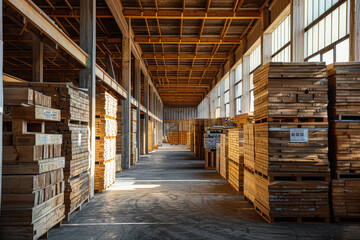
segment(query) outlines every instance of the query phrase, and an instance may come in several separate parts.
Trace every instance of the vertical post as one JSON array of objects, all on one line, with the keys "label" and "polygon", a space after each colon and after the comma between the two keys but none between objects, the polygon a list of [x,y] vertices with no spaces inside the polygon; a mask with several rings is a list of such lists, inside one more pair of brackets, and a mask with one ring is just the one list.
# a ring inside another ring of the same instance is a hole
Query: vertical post
[{"label": "vertical post", "polygon": [[304,22],[304,2],[306,1],[300,0],[292,0],[291,3],[291,61],[296,62],[303,62],[304,60],[304,27],[305,29]]},{"label": "vertical post", "polygon": [[[130,169],[130,146],[131,142],[130,129],[131,115],[130,117],[131,103],[131,41],[130,36],[123,36],[122,43],[122,75],[121,84],[128,93],[127,99],[122,100],[122,148],[121,156],[122,160],[122,165],[124,169]],[[131,22],[129,18],[129,29],[128,33],[131,33]]]},{"label": "vertical post", "polygon": [[350,0],[350,29],[350,57],[349,61],[360,61],[360,1],[356,0]]},{"label": "vertical post", "polygon": [[229,116],[232,118],[235,117],[236,113],[236,107],[235,90],[235,85],[236,71],[234,70],[230,70],[229,75],[229,106],[230,112]]},{"label": "vertical post", "polygon": [[140,91],[141,75],[140,60],[136,59],[135,62],[135,77],[134,82],[135,80],[134,91],[135,99],[137,100],[139,104],[137,108],[137,123],[136,136],[137,146],[138,158],[140,155],[140,99]]},{"label": "vertical post", "polygon": [[90,106],[89,112],[90,112],[90,155],[90,164],[91,186],[91,190],[90,197],[94,197],[94,183],[95,161],[95,116],[96,82],[95,70],[96,58],[96,0],[80,0],[80,47],[89,55],[88,62],[88,68],[80,70],[80,87],[88,89]]},{"label": "vertical post", "polygon": [[226,116],[225,109],[225,93],[224,95],[225,87],[225,81],[223,81],[225,80],[221,81],[219,85],[220,91],[220,117],[224,117]]},{"label": "vertical post", "polygon": [[[0,11],[0,210],[1,208],[1,195],[2,177],[2,162],[3,136],[3,7]],[[0,5],[3,6],[3,2],[4,1],[0,0]]]},{"label": "vertical post", "polygon": [[145,119],[145,151],[147,155],[149,152],[148,143],[149,145],[149,113],[148,115],[149,109],[149,77],[145,77],[144,80],[144,107],[146,108]]},{"label": "vertical post", "polygon": [[43,82],[43,40],[39,36],[34,34],[33,36],[32,51],[33,62],[32,73],[32,81],[35,82]]}]

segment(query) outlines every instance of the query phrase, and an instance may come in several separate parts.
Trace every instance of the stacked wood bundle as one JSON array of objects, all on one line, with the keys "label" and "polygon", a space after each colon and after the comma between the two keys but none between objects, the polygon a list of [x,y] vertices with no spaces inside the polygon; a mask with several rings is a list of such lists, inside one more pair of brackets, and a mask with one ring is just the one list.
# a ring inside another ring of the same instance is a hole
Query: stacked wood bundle
[{"label": "stacked wood bundle", "polygon": [[117,99],[112,96],[106,92],[102,92],[96,94],[96,119],[95,130],[96,138],[95,161],[95,184],[94,189],[100,193],[114,183],[115,179],[115,168],[116,148],[117,126]]},{"label": "stacked wood bundle", "polygon": [[179,132],[170,132],[170,144],[173,145],[178,145],[179,143]]},{"label": "stacked wood bundle", "polygon": [[195,134],[194,129],[195,131],[195,120],[196,119],[192,118],[190,119],[189,120],[189,138],[188,145],[189,143],[189,148],[193,153],[195,152],[195,148],[194,141]]},{"label": "stacked wood bundle", "polygon": [[360,150],[360,85],[358,81],[360,77],[360,62],[350,62],[348,63],[335,63],[328,66],[329,94],[329,114],[330,122],[329,126],[330,130],[329,137],[329,154],[331,163],[333,183],[332,186],[332,196],[333,214],[336,222],[348,222],[357,221],[360,217],[359,197],[360,187],[360,158],[359,154]]},{"label": "stacked wood bundle", "polygon": [[299,63],[278,63],[272,62],[263,66],[254,73],[254,96],[255,102],[254,115],[256,123],[266,121],[270,118],[292,117],[311,118],[317,117],[322,118],[327,118],[327,108],[328,98],[327,94],[328,88],[326,76],[327,76],[325,63],[315,63],[311,62]]},{"label": "stacked wood bundle", "polygon": [[150,153],[153,149],[153,121],[149,119],[148,124],[148,150]]},{"label": "stacked wood bundle", "polygon": [[244,166],[244,135],[243,130],[239,129],[229,129],[228,136],[228,154],[229,160],[228,179],[230,184],[241,194],[243,193]]},{"label": "stacked wood bundle", "polygon": [[220,141],[220,174],[223,178],[227,180],[228,178],[228,167],[229,163],[228,154],[228,132],[221,134]]},{"label": "stacked wood bundle", "polygon": [[247,124],[253,120],[253,113],[246,113],[238,115],[237,115],[233,118],[232,119],[232,124],[238,128],[242,129],[244,126],[244,124]]},{"label": "stacked wood bundle", "polygon": [[243,125],[244,129],[244,164],[245,168],[244,173],[244,195],[252,204],[255,200],[256,191],[255,182],[254,170],[255,168],[255,141],[254,128],[254,124],[245,124]]},{"label": "stacked wood bundle", "polygon": [[121,104],[118,104],[117,117],[117,127],[116,146],[116,151],[115,166],[115,170],[116,172],[120,172],[122,171],[121,162],[121,157],[122,131],[122,108]]},{"label": "stacked wood bundle", "polygon": [[63,169],[65,165],[65,159],[62,155],[61,147],[62,143],[62,134],[45,134],[45,126],[50,122],[60,121],[60,110],[50,108],[52,98],[30,88],[24,87],[22,89],[4,88],[4,109],[3,169],[1,213],[0,222],[0,239],[37,239],[46,234],[54,226],[61,223],[65,216],[64,195],[64,176]]},{"label": "stacked wood bundle", "polygon": [[186,145],[187,143],[187,132],[182,131],[180,132],[179,133],[179,144],[182,145]]},{"label": "stacked wood bundle", "polygon": [[[90,192],[89,157],[89,105],[89,101],[88,94],[68,83],[7,83],[8,86],[15,87],[10,89],[20,89],[17,87],[26,87],[30,85],[34,92],[40,92],[50,96],[45,100],[47,106],[52,106],[61,111],[61,121],[57,122],[48,122],[45,126],[45,132],[53,134],[62,134],[63,138],[61,152],[65,159],[64,177],[65,183],[65,209],[66,220],[69,220],[71,213],[78,209],[82,203],[88,201]],[[39,95],[34,94],[33,100],[40,104],[44,101]],[[7,91],[13,102],[17,91]],[[43,112],[50,118],[54,116],[47,111]],[[81,177],[82,181],[77,180]]]},{"label": "stacked wood bundle", "polygon": [[254,207],[268,222],[297,222],[312,221],[329,222],[329,200],[328,196],[330,176],[329,171],[328,151],[327,92],[326,68],[324,63],[269,63],[258,70],[254,73],[255,121],[255,161],[254,165],[256,186]]},{"label": "stacked wood bundle", "polygon": [[340,179],[332,179],[332,194],[333,214],[336,222],[358,222],[360,215],[360,204],[359,206],[360,198],[360,178],[344,178]]},{"label": "stacked wood bundle", "polygon": [[132,108],[131,111],[131,135],[130,158],[130,162],[132,166],[138,162],[138,155],[137,140],[136,136],[137,128],[137,113],[136,109]]},{"label": "stacked wood bundle", "polygon": [[204,129],[206,125],[204,124],[206,124],[204,120],[205,119],[194,119],[194,155],[200,159],[204,159],[205,157],[204,138]]},{"label": "stacked wood bundle", "polygon": [[219,142],[216,146],[216,169],[217,173],[220,173],[220,155],[221,155],[220,151],[221,151],[220,147],[220,143]]}]

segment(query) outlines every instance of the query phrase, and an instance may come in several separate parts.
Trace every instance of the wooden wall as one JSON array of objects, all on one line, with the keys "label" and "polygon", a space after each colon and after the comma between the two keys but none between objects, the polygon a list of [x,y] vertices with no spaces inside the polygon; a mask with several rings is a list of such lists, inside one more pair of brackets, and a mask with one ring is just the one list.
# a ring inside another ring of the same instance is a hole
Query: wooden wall
[{"label": "wooden wall", "polygon": [[189,107],[185,108],[181,107],[174,107],[168,108],[170,107],[165,107],[164,110],[164,120],[187,120],[190,118],[196,118],[197,116],[197,108],[195,107]]}]

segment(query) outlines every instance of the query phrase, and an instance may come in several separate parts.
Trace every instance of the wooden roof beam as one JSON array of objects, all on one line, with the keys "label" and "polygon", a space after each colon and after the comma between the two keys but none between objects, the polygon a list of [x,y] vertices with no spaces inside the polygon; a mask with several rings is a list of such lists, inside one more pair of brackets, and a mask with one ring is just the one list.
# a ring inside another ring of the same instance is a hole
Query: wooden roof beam
[{"label": "wooden roof beam", "polygon": [[142,10],[144,11],[138,10],[124,10],[123,13],[126,18],[130,18],[134,19],[138,18],[145,19],[145,18],[150,19],[260,19],[261,15],[258,10],[240,10],[236,12],[229,10],[209,10],[207,13],[206,11],[192,10],[181,11],[177,10]]},{"label": "wooden roof beam", "polygon": [[195,37],[166,37],[162,36],[164,37],[136,37],[134,38],[135,42],[139,43],[140,44],[231,44],[229,45],[236,44],[240,44],[240,38],[234,37],[227,37],[222,39],[219,37],[203,37],[199,38]]},{"label": "wooden roof beam", "polygon": [[163,53],[165,54],[159,53],[143,53],[142,58],[145,59],[174,59],[174,60],[179,58],[182,59],[208,59],[212,58],[217,59],[228,59],[228,55],[226,54],[216,54],[213,56],[210,55],[212,54],[199,54],[199,53],[195,55],[194,53],[186,54],[188,53],[183,53],[179,55],[176,53]]},{"label": "wooden roof beam", "polygon": [[[179,69],[177,65],[167,65],[166,67],[164,66],[155,66],[151,65],[148,67],[149,71],[185,71],[189,71],[191,70],[191,66],[179,66]],[[192,71],[203,71],[207,68],[205,67],[193,67]],[[208,67],[207,71],[218,71],[222,68],[216,67]]]}]

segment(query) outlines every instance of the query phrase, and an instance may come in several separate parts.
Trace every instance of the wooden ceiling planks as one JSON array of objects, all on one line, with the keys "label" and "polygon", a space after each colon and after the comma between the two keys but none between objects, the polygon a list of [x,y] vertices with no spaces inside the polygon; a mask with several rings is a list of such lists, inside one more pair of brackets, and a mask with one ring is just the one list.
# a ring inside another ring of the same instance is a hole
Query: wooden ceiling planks
[{"label": "wooden ceiling planks", "polygon": [[[267,1],[265,0],[162,0],[121,0],[124,16],[130,19],[134,34],[134,40],[138,43],[143,52],[142,56],[147,63],[150,72],[165,105],[174,105],[179,104],[179,97],[185,99],[184,104],[200,103],[201,99],[199,96],[205,96],[210,87],[211,82],[222,68],[232,51],[240,44],[241,40],[260,16],[260,9]],[[199,91],[190,87],[196,85],[209,87]]]}]

